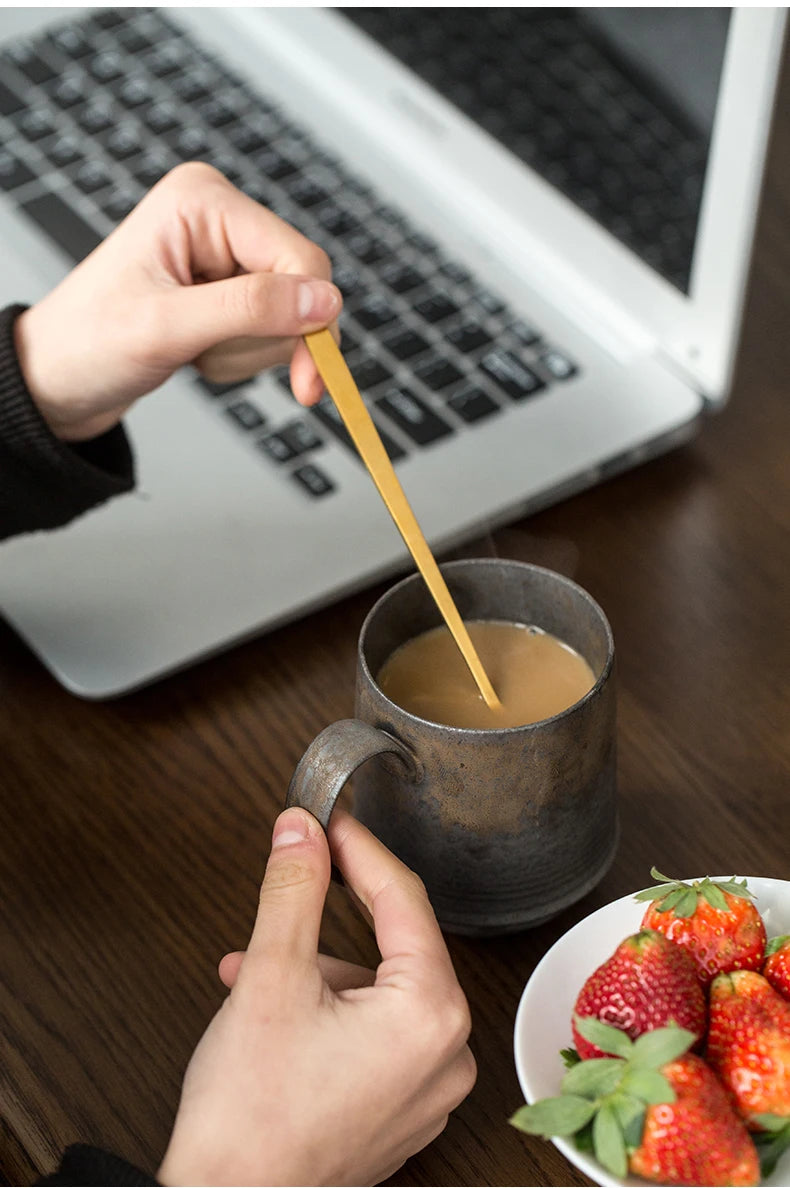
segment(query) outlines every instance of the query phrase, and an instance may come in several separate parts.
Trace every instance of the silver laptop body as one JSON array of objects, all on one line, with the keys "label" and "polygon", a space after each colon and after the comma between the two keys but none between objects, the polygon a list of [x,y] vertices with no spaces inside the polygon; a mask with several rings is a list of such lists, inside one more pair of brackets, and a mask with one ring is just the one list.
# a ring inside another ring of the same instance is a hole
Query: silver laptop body
[{"label": "silver laptop body", "polygon": [[[666,261],[628,243],[603,224],[592,199],[586,210],[462,109],[464,78],[454,80],[459,103],[407,65],[378,36],[333,9],[290,8],[161,9],[178,42],[206,52],[204,71],[230,70],[234,101],[253,125],[257,96],[309,146],[297,174],[368,228],[384,256],[358,265],[367,295],[349,327],[363,375],[375,360],[387,367],[365,392],[394,452],[400,481],[436,551],[581,489],[688,439],[703,414],[727,400],[782,42],[785,9],[733,9],[713,68],[714,89],[694,112],[694,53],[684,66],[682,47],[694,44],[682,29],[657,26],[644,40],[610,10],[590,10],[596,47],[612,39],[631,64],[663,37],[677,77],[658,80],[686,119],[711,120],[693,243],[684,277],[669,276]],[[324,406],[321,417],[300,410],[276,374],[239,390],[211,392],[186,370],[134,407],[125,421],[138,462],[138,488],[61,530],[13,539],[0,546],[0,610],[65,688],[90,699],[119,695],[325,604],[410,564],[401,541],[369,479]],[[114,223],[101,207],[107,192],[82,190],[69,167],[54,171],[45,141],[23,137],[20,111],[0,116],[2,142],[35,178],[0,196],[0,303],[36,300],[64,275],[74,260],[30,215],[43,191],[54,194],[104,235]],[[0,78],[17,94],[31,81],[30,50],[43,65],[45,101],[65,77],[92,86],[88,57],[68,57],[68,39],[45,39],[71,21],[90,29],[92,53],[115,53],[121,9],[102,26],[93,10],[7,8],[0,11]],[[424,335],[432,358],[400,358],[369,331],[386,276],[405,263],[423,271],[431,298],[465,284],[471,305],[418,327],[413,312],[428,291],[387,291],[399,328]],[[156,103],[173,103],[187,127],[196,108],[170,92],[173,71],[157,50],[157,10],[130,10],[124,20],[148,45],[134,60]],[[471,307],[486,340],[457,363],[454,380],[441,385],[444,343],[463,341]],[[235,156],[238,184],[254,189],[263,174],[259,156]],[[57,108],[57,135],[84,136],[77,105]],[[302,229],[322,241],[321,204],[300,211]],[[293,172],[278,194],[286,218],[298,189]],[[472,9],[484,34],[495,14],[531,11]],[[364,10],[408,14],[416,27],[434,9]],[[123,120],[147,137],[145,121],[130,106]],[[607,86],[594,60],[584,85]],[[208,133],[222,163],[222,125]],[[101,143],[108,167],[126,169]]]}]

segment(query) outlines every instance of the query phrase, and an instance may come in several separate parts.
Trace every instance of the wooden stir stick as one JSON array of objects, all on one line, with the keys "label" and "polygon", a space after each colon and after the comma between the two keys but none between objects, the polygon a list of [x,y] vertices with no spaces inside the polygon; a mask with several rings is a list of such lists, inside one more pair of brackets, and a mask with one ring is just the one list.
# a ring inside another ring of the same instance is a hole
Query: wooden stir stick
[{"label": "wooden stir stick", "polygon": [[305,341],[321,376],[385,504],[402,536],[464,659],[487,706],[492,709],[498,709],[501,703],[487,675],[431,551],[408,502],[377,430],[342,355],[329,330],[325,329],[304,336]]}]

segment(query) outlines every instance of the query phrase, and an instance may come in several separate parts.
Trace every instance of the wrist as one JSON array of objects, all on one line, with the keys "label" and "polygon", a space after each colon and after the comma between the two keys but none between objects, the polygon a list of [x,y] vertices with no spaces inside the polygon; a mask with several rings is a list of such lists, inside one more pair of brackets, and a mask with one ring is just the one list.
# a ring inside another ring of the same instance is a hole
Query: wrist
[{"label": "wrist", "polygon": [[31,398],[37,409],[49,428],[56,437],[63,438],[62,425],[57,412],[57,405],[47,391],[48,386],[46,376],[42,371],[41,351],[35,346],[37,317],[34,306],[23,311],[16,319],[14,325],[14,343],[21,374]]}]

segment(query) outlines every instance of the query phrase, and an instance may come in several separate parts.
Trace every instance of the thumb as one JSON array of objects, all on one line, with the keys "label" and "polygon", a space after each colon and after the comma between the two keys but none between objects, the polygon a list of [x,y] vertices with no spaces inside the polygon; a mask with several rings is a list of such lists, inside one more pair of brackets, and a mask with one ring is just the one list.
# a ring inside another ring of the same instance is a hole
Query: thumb
[{"label": "thumb", "polygon": [[341,292],[330,282],[313,277],[279,273],[258,272],[241,275],[226,279],[179,287],[171,291],[166,298],[165,321],[172,349],[186,362],[218,344],[234,338],[291,338],[325,327],[338,317],[342,304]]},{"label": "thumb", "polygon": [[319,822],[303,808],[290,808],[280,815],[274,827],[271,852],[262,885],[256,922],[239,977],[240,982],[265,963],[268,980],[280,973],[289,978],[301,969],[317,968],[319,935],[324,904],[329,883],[331,862],[327,839]]}]

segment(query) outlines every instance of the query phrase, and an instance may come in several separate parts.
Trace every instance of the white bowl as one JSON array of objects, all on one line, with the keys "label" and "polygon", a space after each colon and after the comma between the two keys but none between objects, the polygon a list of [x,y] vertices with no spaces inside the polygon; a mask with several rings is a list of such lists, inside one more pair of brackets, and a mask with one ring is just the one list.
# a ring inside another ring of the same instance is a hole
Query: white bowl
[{"label": "white bowl", "polygon": [[[536,967],[521,997],[515,1023],[514,1050],[518,1078],[525,1100],[530,1104],[542,1098],[558,1095],[565,1070],[559,1051],[573,1044],[571,1017],[577,996],[586,979],[611,955],[622,940],[639,930],[647,904],[635,901],[632,894],[606,905],[579,922],[556,942]],[[748,877],[747,881],[770,937],[790,932],[790,881]],[[645,1187],[648,1182],[640,1177],[617,1178],[603,1168],[591,1155],[578,1151],[571,1139],[556,1138],[551,1140],[570,1162],[598,1185]],[[780,1187],[790,1185],[790,1150],[781,1157],[773,1174],[761,1183]]]}]

